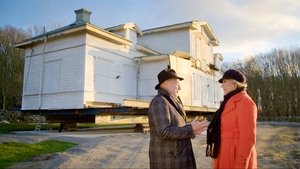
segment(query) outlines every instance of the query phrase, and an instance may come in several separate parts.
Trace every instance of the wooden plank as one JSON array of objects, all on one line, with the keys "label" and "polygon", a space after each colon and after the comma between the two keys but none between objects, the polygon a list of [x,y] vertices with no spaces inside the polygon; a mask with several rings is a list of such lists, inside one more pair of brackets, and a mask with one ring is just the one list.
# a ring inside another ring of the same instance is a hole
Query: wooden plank
[{"label": "wooden plank", "polygon": [[185,105],[184,107],[186,111],[190,111],[205,112],[214,112],[218,109],[216,108],[202,106],[187,106]]},{"label": "wooden plank", "polygon": [[114,107],[118,107],[121,105],[119,104],[113,103],[103,102],[87,101],[86,100],[85,107],[88,108],[105,108]]},{"label": "wooden plank", "polygon": [[124,105],[124,106],[128,107],[143,108],[148,108],[150,104],[151,103],[147,101],[135,100],[124,99],[123,103]]}]

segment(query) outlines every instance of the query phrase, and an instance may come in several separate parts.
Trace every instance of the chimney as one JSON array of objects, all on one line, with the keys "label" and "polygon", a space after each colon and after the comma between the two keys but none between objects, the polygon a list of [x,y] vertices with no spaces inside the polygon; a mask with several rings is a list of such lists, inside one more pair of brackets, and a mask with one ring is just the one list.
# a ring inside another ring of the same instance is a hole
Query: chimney
[{"label": "chimney", "polygon": [[83,8],[73,11],[76,13],[76,23],[81,22],[86,23],[90,23],[90,16],[92,12],[89,11]]}]

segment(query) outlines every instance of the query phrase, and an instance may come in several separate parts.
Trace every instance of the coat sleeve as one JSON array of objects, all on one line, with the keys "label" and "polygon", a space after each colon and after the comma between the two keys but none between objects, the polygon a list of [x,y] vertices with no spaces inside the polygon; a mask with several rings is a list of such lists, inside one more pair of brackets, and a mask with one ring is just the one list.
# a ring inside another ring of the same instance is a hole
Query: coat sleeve
[{"label": "coat sleeve", "polygon": [[[161,97],[157,97],[152,100],[152,101],[149,108],[149,112],[148,116],[149,116],[150,129],[154,132],[156,132],[157,136],[161,139],[182,139],[191,138],[195,137],[193,131],[192,127],[190,124],[186,125],[184,119],[177,118],[174,114],[176,112],[170,112],[169,102]],[[176,125],[172,124],[172,119],[173,121],[175,120],[182,124],[184,125]],[[182,116],[178,114],[177,116]]]},{"label": "coat sleeve", "polygon": [[239,140],[238,144],[235,164],[235,168],[247,168],[248,162],[249,164],[250,153],[256,142],[256,128],[257,112],[257,108],[255,104],[251,99],[246,97],[241,100],[237,105],[237,114],[238,112],[237,120],[239,131]]}]

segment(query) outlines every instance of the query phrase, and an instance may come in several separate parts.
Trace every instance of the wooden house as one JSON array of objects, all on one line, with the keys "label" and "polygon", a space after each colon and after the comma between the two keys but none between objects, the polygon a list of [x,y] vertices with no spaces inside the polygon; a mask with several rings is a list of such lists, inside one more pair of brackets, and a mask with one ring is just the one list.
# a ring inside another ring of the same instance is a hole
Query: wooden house
[{"label": "wooden house", "polygon": [[78,110],[124,107],[147,108],[151,99],[157,92],[153,87],[158,83],[157,75],[163,68],[172,68],[186,80],[182,81],[182,88],[180,95],[187,111],[213,112],[218,106],[222,95],[220,85],[216,82],[220,77],[219,69],[222,56],[213,52],[213,48],[219,44],[217,39],[211,28],[206,22],[194,21],[145,30],[141,30],[135,23],[127,23],[104,29],[90,23],[91,12],[85,9],[75,10],[76,16],[75,22],[66,26],[20,42],[15,46],[25,50],[25,63],[22,107],[23,111],[54,112],[61,110],[74,110],[78,115]]}]

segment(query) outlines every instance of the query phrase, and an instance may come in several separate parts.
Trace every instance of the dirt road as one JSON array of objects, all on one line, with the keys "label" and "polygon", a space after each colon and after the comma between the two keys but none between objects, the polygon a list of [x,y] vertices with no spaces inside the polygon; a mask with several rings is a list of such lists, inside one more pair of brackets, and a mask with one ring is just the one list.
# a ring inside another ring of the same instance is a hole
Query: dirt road
[{"label": "dirt road", "polygon": [[[40,141],[46,139],[54,139],[75,142],[79,144],[79,145],[64,152],[39,156],[34,158],[29,161],[17,164],[10,168],[41,168],[46,169],[63,168],[101,168],[105,169],[114,168],[118,169],[127,168],[138,169],[149,168],[148,150],[149,134],[139,133],[125,133],[131,131],[123,131],[123,133],[106,134],[110,132],[104,133],[98,130],[92,130],[94,131],[74,132],[67,132],[59,133],[55,132],[41,133],[35,135],[28,133],[23,133],[22,139],[26,139],[40,138]],[[263,123],[258,125],[257,145],[259,168],[300,168],[300,125],[283,124],[267,124]],[[198,168],[211,168],[211,159],[204,156],[206,146],[205,143],[205,135],[203,134],[192,140],[195,155]],[[19,136],[14,135],[15,139]]]}]

